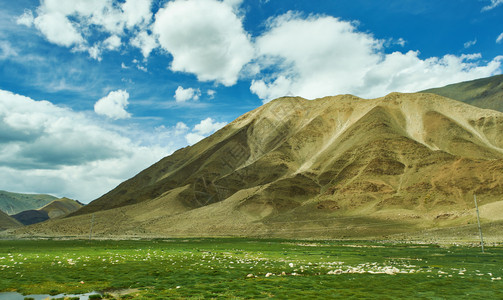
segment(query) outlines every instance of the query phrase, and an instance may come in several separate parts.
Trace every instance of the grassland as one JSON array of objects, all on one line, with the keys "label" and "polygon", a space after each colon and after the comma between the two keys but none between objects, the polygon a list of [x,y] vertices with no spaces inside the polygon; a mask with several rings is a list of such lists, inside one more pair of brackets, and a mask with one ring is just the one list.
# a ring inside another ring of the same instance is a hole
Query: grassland
[{"label": "grassland", "polygon": [[436,299],[441,298],[503,298],[502,264],[503,260],[503,246],[490,246],[483,255],[479,248],[463,246],[442,247],[435,245],[393,244],[364,242],[234,239],[165,239],[161,240],[116,241],[52,240],[0,240],[0,292],[17,291],[24,294],[54,294],[63,293],[74,294],[96,291],[112,295],[118,290],[127,290],[123,298],[147,299],[184,298],[274,298],[281,299],[302,298],[379,298],[383,299],[410,298]]}]

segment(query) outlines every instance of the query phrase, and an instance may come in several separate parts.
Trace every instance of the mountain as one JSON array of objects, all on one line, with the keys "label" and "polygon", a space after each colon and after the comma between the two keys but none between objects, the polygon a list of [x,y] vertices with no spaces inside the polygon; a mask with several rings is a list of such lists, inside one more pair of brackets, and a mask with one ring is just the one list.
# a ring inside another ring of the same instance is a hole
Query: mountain
[{"label": "mountain", "polygon": [[40,208],[54,200],[58,198],[53,196],[44,194],[26,194],[14,193],[0,190],[0,210],[1,210],[11,215],[16,214],[22,211]]},{"label": "mountain", "polygon": [[78,201],[64,197],[59,199],[55,200],[41,208],[38,210],[46,212],[49,218],[51,219],[63,217],[71,213],[76,211],[85,205]]},{"label": "mountain", "polygon": [[460,101],[482,108],[492,109],[503,112],[503,74],[490,77],[454,84],[448,85],[444,87],[429,89],[422,92],[432,93]]},{"label": "mountain", "polygon": [[26,210],[12,216],[16,220],[24,225],[29,225],[45,221],[49,219],[53,219],[63,217],[77,210],[83,206],[80,202],[70,199],[66,198],[62,198],[53,201],[43,207],[36,210]]},{"label": "mountain", "polygon": [[7,229],[15,228],[18,227],[22,226],[22,224],[2,211],[0,209],[0,231]]},{"label": "mountain", "polygon": [[473,194],[477,194],[483,221],[501,221],[503,217],[503,134],[503,113],[478,108],[447,98],[427,93],[407,94],[393,93],[381,98],[367,100],[348,95],[309,100],[298,98],[280,98],[243,115],[214,134],[194,145],[179,150],[67,217],[25,229],[26,234],[87,235],[92,221],[94,233],[104,235],[178,236],[261,236],[330,238],[377,236],[451,226],[475,224]]}]

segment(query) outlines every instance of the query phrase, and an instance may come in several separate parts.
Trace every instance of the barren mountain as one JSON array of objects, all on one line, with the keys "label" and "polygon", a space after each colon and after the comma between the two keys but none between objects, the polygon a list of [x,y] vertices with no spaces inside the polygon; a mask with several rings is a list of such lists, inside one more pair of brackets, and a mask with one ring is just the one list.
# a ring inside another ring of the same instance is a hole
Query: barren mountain
[{"label": "barren mountain", "polygon": [[77,201],[70,199],[66,198],[62,198],[53,201],[41,208],[34,210],[26,210],[12,216],[16,220],[25,225],[29,225],[45,221],[49,219],[53,219],[63,217],[77,210],[83,206],[82,204]]},{"label": "barren mountain", "polygon": [[245,114],[211,136],[192,146],[181,149],[148,168],[69,217],[27,228],[29,234],[50,234],[83,235],[88,233],[91,220],[90,212],[95,214],[94,232],[99,235],[203,236],[230,235],[298,237],[350,237],[379,236],[439,227],[464,225],[474,222],[473,193],[477,194],[485,222],[502,220],[503,202],[500,197],[503,189],[503,113],[478,108],[433,94],[405,94],[393,93],[382,98],[366,100],[349,95],[323,98],[311,101],[300,98],[280,98]]},{"label": "barren mountain", "polygon": [[2,211],[0,209],[0,231],[7,229],[15,228],[18,227],[22,226],[22,224]]}]

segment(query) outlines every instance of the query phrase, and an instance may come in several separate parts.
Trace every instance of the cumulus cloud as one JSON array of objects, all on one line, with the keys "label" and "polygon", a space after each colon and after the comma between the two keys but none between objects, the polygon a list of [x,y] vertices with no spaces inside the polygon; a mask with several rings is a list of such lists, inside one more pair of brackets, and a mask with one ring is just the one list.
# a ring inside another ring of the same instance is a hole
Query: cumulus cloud
[{"label": "cumulus cloud", "polygon": [[192,131],[184,136],[189,144],[192,145],[198,142],[203,139],[208,135],[213,133],[228,124],[224,122],[217,122],[209,117],[200,122],[200,123],[195,125]]},{"label": "cumulus cloud", "polygon": [[[16,23],[28,26],[34,25],[48,41],[60,46],[69,47],[78,52],[88,52],[91,58],[101,60],[101,53],[104,49],[109,50],[117,50],[121,45],[120,37],[125,35],[126,31],[133,32],[142,32],[150,25],[152,17],[151,6],[151,0],[127,0],[123,2],[95,0],[74,0],[70,1],[52,0],[42,0],[40,6],[36,9],[37,16],[33,17],[33,12],[28,10],[16,19]],[[151,51],[152,41],[140,34],[138,39],[133,46],[139,45],[144,54]],[[88,41],[91,36],[100,40],[91,46]],[[100,37],[110,35],[104,42]]]},{"label": "cumulus cloud", "polygon": [[[14,191],[51,193],[60,196],[67,196],[87,202],[110,190],[118,184],[173,151],[160,145],[143,146],[103,123],[83,113],[79,113],[67,108],[57,106],[47,101],[39,101],[4,90],[0,90],[0,188]],[[175,137],[175,128],[167,128],[156,135]],[[142,132],[138,136],[149,135]]]},{"label": "cumulus cloud", "polygon": [[189,131],[189,128],[185,123],[181,122],[177,122],[176,127],[175,125],[176,133],[176,134],[180,134],[185,133],[188,129]]},{"label": "cumulus cloud", "polygon": [[124,16],[124,23],[127,28],[132,28],[136,26],[142,27],[149,24],[152,17],[151,6],[151,0],[128,0],[122,4],[122,8]]},{"label": "cumulus cloud", "polygon": [[490,0],[491,2],[492,3],[488,5],[483,7],[482,10],[482,11],[486,11],[491,10],[502,4],[503,4],[503,0]]},{"label": "cumulus cloud", "polygon": [[131,41],[131,45],[140,49],[144,57],[145,58],[149,57],[150,54],[153,50],[154,49],[158,47],[158,44],[156,38],[152,35],[148,33],[145,31],[140,31]]},{"label": "cumulus cloud", "polygon": [[121,39],[120,37],[116,35],[112,35],[103,42],[104,46],[109,50],[117,50],[121,45]]},{"label": "cumulus cloud", "polygon": [[216,94],[216,91],[211,89],[208,89],[206,93],[207,93],[207,94],[210,99],[214,99]]},{"label": "cumulus cloud", "polygon": [[118,90],[116,91],[111,91],[107,96],[102,98],[95,103],[94,109],[97,114],[106,116],[113,119],[121,119],[128,118],[132,115],[125,110],[128,105],[129,93],[124,90]]},{"label": "cumulus cloud", "polygon": [[354,24],[329,16],[312,16],[305,18],[295,13],[289,13],[270,20],[266,32],[255,40],[259,55],[254,64],[259,66],[260,74],[252,80],[250,90],[266,102],[278,97],[288,95],[296,95],[311,99],[328,95],[348,93],[364,97],[379,97],[393,91],[410,92],[441,85],[493,75],[500,70],[502,57],[497,57],[485,65],[481,63],[480,55],[446,55],[440,58],[435,57],[420,59],[418,51],[385,53],[384,42],[367,33],[358,31]]},{"label": "cumulus cloud", "polygon": [[190,100],[198,100],[201,94],[200,90],[199,89],[189,88],[185,89],[181,86],[178,86],[177,91],[176,89],[174,97],[177,103],[178,102],[184,102]]},{"label": "cumulus cloud", "polygon": [[173,57],[170,67],[172,71],[177,71],[195,74],[200,81],[215,81],[226,86],[231,86],[237,82],[241,68],[253,58],[254,53],[250,38],[244,30],[241,21],[235,13],[232,6],[227,3],[213,0],[177,0],[169,2],[156,13],[153,31],[158,37],[161,47],[169,52]]},{"label": "cumulus cloud", "polygon": [[17,18],[16,19],[16,23],[22,25],[29,27],[33,26],[34,18],[32,11],[30,10],[25,10],[23,14]]},{"label": "cumulus cloud", "polygon": [[38,16],[34,21],[36,28],[40,30],[42,34],[46,37],[48,41],[57,45],[62,46],[70,47],[70,46],[82,43],[84,40],[80,33],[76,29],[72,23],[62,14],[57,12],[52,12],[54,13],[49,13]]}]

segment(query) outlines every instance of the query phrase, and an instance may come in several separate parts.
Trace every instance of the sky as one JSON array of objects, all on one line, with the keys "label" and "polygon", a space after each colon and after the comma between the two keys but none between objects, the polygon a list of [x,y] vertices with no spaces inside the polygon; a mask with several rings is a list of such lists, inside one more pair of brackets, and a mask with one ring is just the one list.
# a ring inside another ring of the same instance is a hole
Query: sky
[{"label": "sky", "polygon": [[308,99],[348,93],[364,98],[377,98],[392,92],[411,92],[503,73],[503,0],[224,0],[0,0],[0,189],[19,193],[46,193],[61,197],[68,197],[88,203],[177,149],[196,143],[245,113],[281,96],[300,96]]}]

